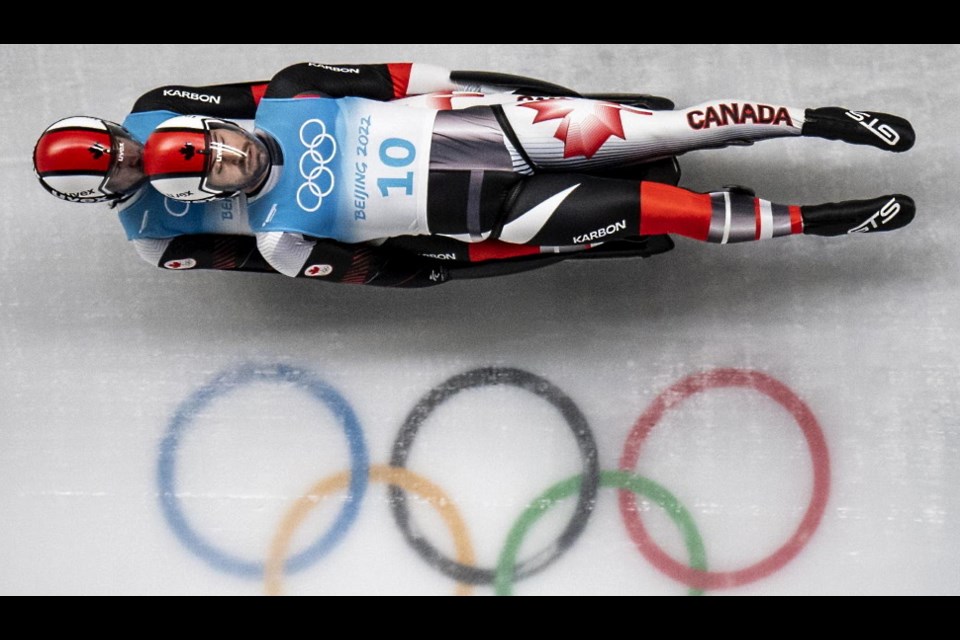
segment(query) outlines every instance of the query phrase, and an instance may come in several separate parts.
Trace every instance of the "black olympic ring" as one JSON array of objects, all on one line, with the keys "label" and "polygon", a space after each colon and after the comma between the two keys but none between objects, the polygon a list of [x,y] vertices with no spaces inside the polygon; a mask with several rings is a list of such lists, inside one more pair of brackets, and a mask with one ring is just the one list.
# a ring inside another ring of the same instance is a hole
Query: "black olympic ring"
[{"label": "black olympic ring", "polygon": [[[530,373],[515,369],[486,368],[473,371],[456,377],[435,388],[417,406],[408,418],[393,449],[392,466],[406,470],[412,448],[421,429],[429,418],[441,405],[465,391],[487,387],[512,386],[528,391],[545,400],[559,410],[570,427],[578,443],[583,464],[583,482],[575,512],[571,522],[555,543],[532,559],[517,565],[514,580],[520,581],[538,574],[559,560],[582,536],[594,511],[602,480],[599,462],[599,450],[591,428],[584,414],[570,397],[549,381]],[[425,539],[414,531],[405,491],[391,486],[391,501],[393,514],[397,524],[407,541],[422,558],[433,567],[455,581],[476,586],[494,585],[497,579],[497,569],[483,569],[464,565],[446,557]]]}]

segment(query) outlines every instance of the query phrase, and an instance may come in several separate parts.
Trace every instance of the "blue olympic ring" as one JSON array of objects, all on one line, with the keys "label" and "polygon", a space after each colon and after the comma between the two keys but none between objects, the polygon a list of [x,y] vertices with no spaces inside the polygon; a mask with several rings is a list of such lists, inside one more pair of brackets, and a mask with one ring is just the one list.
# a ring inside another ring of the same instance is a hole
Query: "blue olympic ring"
[{"label": "blue olympic ring", "polygon": [[354,411],[345,398],[330,386],[305,371],[281,365],[265,367],[246,365],[236,369],[225,372],[186,400],[177,410],[161,445],[158,472],[161,505],[168,523],[179,540],[195,555],[217,570],[248,579],[262,579],[266,569],[264,562],[251,562],[231,556],[219,550],[197,533],[187,520],[176,492],[176,459],[181,440],[197,416],[215,399],[239,388],[258,382],[289,384],[305,391],[332,411],[343,427],[349,443],[351,458],[351,479],[349,497],[332,528],[315,544],[287,562],[286,571],[290,574],[302,572],[330,553],[343,540],[358,517],[361,504],[368,488],[370,465],[369,454],[362,429]]}]

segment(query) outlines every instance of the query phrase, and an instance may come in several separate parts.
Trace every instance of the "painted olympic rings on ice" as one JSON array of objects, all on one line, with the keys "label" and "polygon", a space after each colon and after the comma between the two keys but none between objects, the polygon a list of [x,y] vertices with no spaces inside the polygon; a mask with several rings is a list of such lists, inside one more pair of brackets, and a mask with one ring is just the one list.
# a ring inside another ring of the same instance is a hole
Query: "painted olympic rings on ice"
[{"label": "painted olympic rings on ice", "polygon": [[369,457],[362,428],[352,408],[339,392],[309,373],[282,365],[264,368],[248,365],[224,373],[192,395],[177,409],[161,445],[157,477],[163,513],[172,530],[187,549],[214,568],[229,574],[260,580],[265,570],[265,563],[236,558],[220,550],[193,528],[184,513],[176,487],[177,455],[182,440],[199,414],[216,399],[256,383],[267,383],[292,386],[309,394],[336,416],[348,440],[351,458],[351,469],[348,498],[331,530],[309,548],[287,562],[287,571],[293,573],[303,571],[326,555],[341,542],[358,516],[369,478]]},{"label": "painted olympic rings on ice", "polygon": [[[284,576],[302,571],[325,557],[342,541],[358,516],[369,482],[389,485],[395,521],[409,544],[426,563],[458,584],[457,594],[468,595],[475,586],[493,585],[501,595],[509,595],[518,581],[542,571],[559,560],[581,538],[594,511],[600,488],[619,490],[622,515],[631,538],[645,558],[660,572],[691,589],[693,594],[748,585],[773,575],[794,560],[807,546],[821,524],[829,498],[831,479],[830,458],[822,428],[808,406],[784,384],[762,373],[738,370],[720,370],[693,376],[666,390],[638,421],[626,444],[619,471],[600,473],[599,455],[591,427],[575,401],[544,378],[518,369],[483,368],[450,379],[427,394],[409,415],[396,441],[390,466],[370,466],[365,440],[358,419],[346,399],[321,380],[302,370],[280,365],[271,367],[244,366],[223,374],[188,398],[178,409],[161,444],[158,476],[163,512],[175,535],[192,553],[216,570],[247,578],[267,580],[267,593],[280,593]],[[814,488],[812,501],[796,534],[772,557],[737,573],[709,573],[704,545],[692,516],[670,492],[655,482],[635,474],[646,439],[665,415],[692,397],[716,389],[750,389],[776,402],[792,415],[805,435],[814,466]],[[351,469],[318,484],[292,508],[280,526],[266,563],[233,558],[202,538],[187,521],[176,493],[176,461],[179,445],[198,415],[216,399],[256,383],[290,385],[309,394],[338,418],[350,444]],[[473,546],[465,524],[449,495],[425,478],[405,468],[420,431],[437,409],[458,395],[478,388],[516,387],[536,395],[560,411],[576,438],[583,465],[583,473],[548,490],[521,515],[505,543],[497,569],[476,568]],[[651,539],[637,511],[637,496],[642,496],[663,508],[683,534],[689,556],[686,564],[671,558]],[[541,518],[561,502],[575,497],[578,501],[575,514],[556,542],[530,562],[518,562],[517,555],[527,535]],[[323,498],[347,490],[348,498],[332,528],[308,550],[287,560],[292,537]],[[447,558],[416,533],[407,504],[407,493],[423,499],[441,515],[454,540],[455,558]]]},{"label": "painted olympic rings on ice", "polygon": [[[583,477],[575,513],[571,521],[555,543],[533,560],[516,565],[516,581],[536,574],[553,564],[569,550],[582,535],[592,514],[600,485],[599,451],[589,423],[573,400],[553,384],[535,375],[515,369],[491,369],[478,370],[456,377],[437,387],[421,401],[408,418],[395,444],[391,466],[405,468],[420,430],[434,412],[442,405],[459,394],[475,389],[500,386],[511,386],[525,390],[543,399],[559,410],[570,427],[579,447],[583,466]],[[497,569],[486,570],[462,564],[447,558],[425,539],[417,534],[412,524],[406,498],[402,490],[394,488],[391,495],[394,516],[398,525],[408,542],[424,560],[452,579],[474,585],[491,585],[496,581]]]},{"label": "painted olympic rings on ice", "polygon": [[[468,530],[459,511],[447,495],[432,482],[407,470],[389,467],[375,466],[371,468],[370,482],[397,487],[426,501],[440,514],[452,535],[457,553],[457,562],[471,567],[475,561],[475,554]],[[313,510],[317,508],[321,500],[349,488],[350,473],[343,473],[320,482],[287,514],[272,545],[266,572],[266,595],[277,596],[282,594],[283,567],[293,536]],[[459,584],[456,593],[459,597],[473,595],[473,585]]]},{"label": "painted olympic rings on ice", "polygon": [[[682,532],[690,558],[690,567],[698,571],[707,571],[707,560],[703,541],[692,516],[670,492],[650,480],[623,472],[607,472],[602,474],[601,481],[603,488],[627,491],[648,498],[664,509]],[[497,593],[501,596],[513,596],[513,578],[516,573],[516,559],[522,545],[533,526],[558,504],[579,493],[582,482],[582,477],[576,477],[552,488],[532,503],[511,532],[505,549],[500,559],[496,582]],[[702,590],[691,589],[691,595],[698,596],[705,595]]]},{"label": "painted olympic rings on ice", "polygon": [[670,557],[653,541],[641,519],[637,508],[636,495],[625,491],[621,493],[621,510],[632,538],[643,555],[662,573],[691,588],[705,590],[723,590],[745,586],[767,578],[785,567],[802,552],[820,526],[829,500],[831,481],[830,457],[825,437],[817,419],[808,406],[792,391],[782,383],[762,373],[738,370],[720,370],[687,378],[664,392],[640,419],[627,442],[621,463],[621,470],[631,473],[637,466],[643,446],[654,429],[666,414],[694,396],[716,389],[741,389],[754,390],[775,401],[793,416],[802,431],[808,445],[814,468],[814,487],[811,502],[799,529],[789,541],[770,557],[742,571],[725,573],[709,573],[690,568]]}]

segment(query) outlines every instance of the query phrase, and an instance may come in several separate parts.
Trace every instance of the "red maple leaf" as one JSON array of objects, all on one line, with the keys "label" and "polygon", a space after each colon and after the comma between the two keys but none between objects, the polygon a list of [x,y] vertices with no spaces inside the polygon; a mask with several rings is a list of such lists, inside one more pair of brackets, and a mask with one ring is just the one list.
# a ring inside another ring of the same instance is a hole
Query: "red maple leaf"
[{"label": "red maple leaf", "polygon": [[178,270],[179,269],[183,266],[180,262],[175,262],[168,265],[170,269],[174,270]]},{"label": "red maple leaf", "polygon": [[319,274],[320,270],[318,267],[313,267],[308,270],[307,274],[311,276],[313,276]]},{"label": "red maple leaf", "polygon": [[565,143],[564,158],[583,156],[590,159],[599,151],[609,138],[615,137],[626,140],[621,114],[624,109],[639,115],[652,115],[651,113],[608,102],[586,102],[563,99],[553,99],[524,103],[519,106],[532,109],[538,112],[533,124],[554,120],[563,119],[555,137]]}]

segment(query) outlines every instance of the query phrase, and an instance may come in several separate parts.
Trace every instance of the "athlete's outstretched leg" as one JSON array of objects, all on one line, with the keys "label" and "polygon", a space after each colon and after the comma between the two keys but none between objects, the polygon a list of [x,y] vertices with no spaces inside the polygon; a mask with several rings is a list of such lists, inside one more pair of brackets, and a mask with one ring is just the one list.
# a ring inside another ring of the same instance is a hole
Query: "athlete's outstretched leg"
[{"label": "athlete's outstretched leg", "polygon": [[915,218],[915,205],[909,197],[894,194],[873,200],[807,207],[774,204],[742,191],[731,191],[703,194],[656,183],[607,179],[574,174],[542,174],[525,179],[507,201],[505,217],[493,236],[509,244],[540,246],[581,246],[640,236],[675,235],[721,244],[755,241],[800,234],[830,236],[890,231],[907,226]]},{"label": "athlete's outstretched leg", "polygon": [[641,235],[678,235],[712,243],[727,244],[757,241],[800,234],[829,237],[899,230],[910,224],[915,219],[916,209],[913,199],[903,195],[891,195],[868,200],[810,206],[779,205],[756,197],[751,193],[741,190],[726,191],[708,194],[699,194],[674,187],[652,183],[642,183],[640,201],[641,214],[640,225]]},{"label": "athlete's outstretched leg", "polygon": [[738,100],[720,100],[679,111],[650,111],[607,102],[563,98],[539,100],[503,106],[500,111],[511,143],[515,168],[525,172],[594,170],[674,156],[695,150],[741,144],[772,138],[808,136],[873,146],[896,152],[906,151],[914,145],[915,135],[910,123],[900,117],[834,108],[807,110],[772,104]]}]

